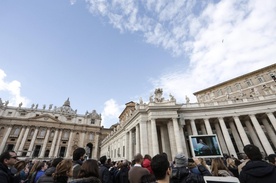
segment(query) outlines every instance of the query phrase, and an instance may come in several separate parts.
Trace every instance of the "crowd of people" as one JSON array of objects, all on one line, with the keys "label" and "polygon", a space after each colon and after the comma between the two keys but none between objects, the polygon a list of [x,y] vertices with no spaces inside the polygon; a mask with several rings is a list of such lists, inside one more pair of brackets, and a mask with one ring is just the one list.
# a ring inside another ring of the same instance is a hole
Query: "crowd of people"
[{"label": "crowd of people", "polygon": [[274,183],[276,180],[276,154],[271,154],[264,159],[258,147],[254,145],[250,144],[244,147],[244,157],[239,159],[233,156],[226,156],[209,159],[197,158],[187,158],[186,154],[180,153],[175,156],[173,162],[169,162],[166,153],[157,154],[152,158],[148,154],[143,156],[139,153],[135,155],[134,160],[130,161],[126,160],[122,160],[117,162],[112,162],[110,158],[103,156],[98,160],[85,158],[85,149],[81,148],[77,148],[73,154],[73,159],[56,158],[51,161],[41,161],[35,160],[27,162],[18,160],[16,152],[12,151],[3,152],[0,156],[0,182],[3,183],[157,183],[204,183],[204,176],[212,176],[237,177],[241,183]]}]

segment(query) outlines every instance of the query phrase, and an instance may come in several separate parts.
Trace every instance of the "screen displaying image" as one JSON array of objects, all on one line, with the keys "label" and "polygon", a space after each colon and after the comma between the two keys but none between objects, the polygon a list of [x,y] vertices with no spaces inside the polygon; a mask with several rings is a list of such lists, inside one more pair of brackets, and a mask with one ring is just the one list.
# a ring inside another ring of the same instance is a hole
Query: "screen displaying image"
[{"label": "screen displaying image", "polygon": [[192,135],[190,136],[189,136],[191,148],[192,153],[193,157],[222,157],[222,154],[218,140],[216,135]]}]

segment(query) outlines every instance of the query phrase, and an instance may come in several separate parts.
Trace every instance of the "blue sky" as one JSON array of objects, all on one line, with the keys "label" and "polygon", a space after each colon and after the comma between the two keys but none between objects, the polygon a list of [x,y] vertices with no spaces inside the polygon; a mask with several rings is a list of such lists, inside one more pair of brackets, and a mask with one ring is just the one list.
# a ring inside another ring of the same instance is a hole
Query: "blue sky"
[{"label": "blue sky", "polygon": [[156,87],[162,87],[165,95],[173,94],[179,103],[185,102],[185,95],[190,97],[192,102],[196,102],[193,93],[197,91],[259,68],[275,63],[276,53],[276,1],[270,0],[227,1],[175,0],[112,0],[50,0],[46,1],[38,0],[19,1],[1,0],[0,5],[0,96],[3,101],[9,100],[11,105],[17,105],[22,102],[23,106],[30,107],[32,103],[39,104],[40,109],[45,103],[47,107],[51,104],[60,107],[69,96],[73,110],[77,109],[80,114],[94,110],[102,114],[103,120],[102,125],[108,127],[117,122],[125,104],[130,101],[138,101],[141,96],[146,103]]}]

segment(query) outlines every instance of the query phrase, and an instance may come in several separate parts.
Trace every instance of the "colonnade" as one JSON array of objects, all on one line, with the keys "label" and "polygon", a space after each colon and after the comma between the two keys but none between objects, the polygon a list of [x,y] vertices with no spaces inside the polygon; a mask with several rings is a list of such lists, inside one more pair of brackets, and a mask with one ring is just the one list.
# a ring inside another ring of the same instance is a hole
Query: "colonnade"
[{"label": "colonnade", "polygon": [[208,134],[206,135],[216,134],[218,138],[223,153],[234,155],[236,158],[238,152],[242,153],[244,146],[251,143],[257,145],[263,153],[267,155],[274,153],[276,146],[276,118],[272,112],[260,114],[237,115],[224,117],[196,118],[185,119],[185,124],[180,124],[177,118],[170,118],[164,119],[153,118],[147,121],[141,121],[126,132],[127,145],[126,158],[128,159],[132,159],[136,153],[155,155],[162,152],[166,152],[169,158],[173,159],[176,154],[180,152],[183,152],[191,156],[188,135],[201,135]]},{"label": "colonnade", "polygon": [[263,153],[267,154],[271,154],[275,152],[276,144],[275,137],[276,139],[276,127],[275,129],[276,120],[274,114],[271,112],[261,114],[251,114],[239,116],[217,117],[206,118],[188,119],[186,120],[185,131],[187,135],[186,136],[190,135],[217,134],[220,145],[223,153],[232,154],[236,156],[238,152],[243,152],[243,147],[248,144],[254,144],[258,146]]},{"label": "colonnade", "polygon": [[[10,145],[14,146],[12,150],[16,151],[19,157],[23,155],[29,157],[33,157],[33,153],[36,145],[40,145],[41,147],[38,154],[38,158],[50,158],[59,157],[60,153],[61,147],[64,147],[65,152],[64,157],[69,158],[72,156],[73,151],[72,147],[74,146],[79,147],[83,147],[87,144],[84,144],[87,133],[86,131],[79,132],[68,129],[49,128],[45,127],[41,128],[33,126],[16,126],[8,125],[4,128],[7,128],[0,145],[0,153],[4,151],[6,146]],[[92,156],[97,158],[98,154],[98,150],[99,144],[98,145],[99,138],[99,134],[94,131],[95,135],[94,144],[92,152]],[[20,133],[15,136],[12,133],[13,128],[20,128]],[[42,129],[46,130],[46,134],[43,136],[38,135]],[[75,133],[79,133],[80,135],[79,139],[74,139]],[[69,138],[65,138],[64,134],[69,132]],[[16,139],[15,143],[10,141],[9,142],[9,138]],[[45,157],[46,151],[48,152],[47,157]],[[68,142],[64,143],[61,142]]]}]

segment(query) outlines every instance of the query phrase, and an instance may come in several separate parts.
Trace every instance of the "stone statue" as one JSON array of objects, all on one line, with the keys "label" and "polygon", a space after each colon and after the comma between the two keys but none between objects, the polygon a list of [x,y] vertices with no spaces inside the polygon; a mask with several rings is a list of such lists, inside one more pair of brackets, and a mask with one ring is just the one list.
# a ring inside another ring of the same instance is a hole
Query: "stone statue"
[{"label": "stone statue", "polygon": [[185,98],[186,100],[186,104],[189,104],[190,102],[190,100],[188,96],[186,94]]},{"label": "stone statue", "polygon": [[36,104],[35,109],[38,109],[38,104]]},{"label": "stone statue", "polygon": [[254,88],[251,88],[250,93],[250,97],[255,97],[256,95]]},{"label": "stone statue", "polygon": [[140,97],[139,102],[141,106],[143,103],[142,97]]},{"label": "stone statue", "polygon": [[0,106],[3,106],[3,103],[1,97],[0,100]]},{"label": "stone statue", "polygon": [[9,102],[8,100],[7,100],[4,105],[6,108],[8,106]]},{"label": "stone statue", "polygon": [[46,106],[44,103],[43,108],[44,111],[46,107]]},{"label": "stone statue", "polygon": [[76,115],[77,113],[77,109],[73,112],[75,112]]},{"label": "stone statue", "polygon": [[54,106],[54,111],[58,110],[57,109],[57,106]]},{"label": "stone statue", "polygon": [[153,102],[153,95],[151,95],[149,99],[150,102]]},{"label": "stone statue", "polygon": [[85,116],[89,115],[88,114],[88,111],[86,111]]},{"label": "stone statue", "polygon": [[21,108],[23,104],[22,102],[20,103],[19,104],[19,108]]},{"label": "stone statue", "polygon": [[50,104],[49,106],[49,110],[51,110],[53,105],[54,104]]},{"label": "stone statue", "polygon": [[163,90],[161,88],[157,88],[154,93],[155,95],[155,99],[154,97],[155,102],[163,102],[164,98],[162,97],[163,93]]},{"label": "stone statue", "polygon": [[170,92],[169,97],[170,95],[170,101],[175,101],[175,99],[173,95],[172,96]]},{"label": "stone statue", "polygon": [[36,104],[32,104],[31,107],[31,109],[33,109],[35,105]]}]

